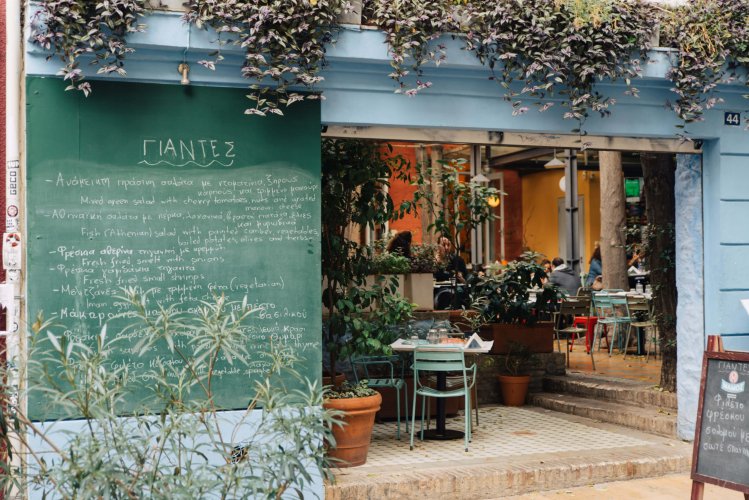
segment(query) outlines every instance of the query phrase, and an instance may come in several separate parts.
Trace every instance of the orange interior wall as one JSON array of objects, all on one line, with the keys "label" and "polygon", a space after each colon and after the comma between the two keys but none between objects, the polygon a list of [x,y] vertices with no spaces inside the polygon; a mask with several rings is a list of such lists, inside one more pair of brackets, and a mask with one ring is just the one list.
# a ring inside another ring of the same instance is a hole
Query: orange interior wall
[{"label": "orange interior wall", "polygon": [[[413,213],[407,215],[402,219],[391,222],[389,226],[391,230],[398,231],[410,230],[412,233],[412,244],[420,244],[422,241],[422,226],[420,218]],[[403,201],[408,200],[412,200],[417,187],[391,176],[390,181],[390,194],[396,207]],[[418,167],[416,153],[417,149],[412,145],[390,143],[393,149],[392,153],[388,153],[386,148],[383,153],[393,156],[399,155],[406,159],[410,165],[410,174],[415,177]]]},{"label": "orange interior wall", "polygon": [[[550,259],[559,255],[559,240],[557,207],[558,199],[564,197],[564,192],[559,189],[559,181],[564,175],[563,169],[556,169],[526,175],[522,177],[523,201],[523,239],[525,247],[543,254]],[[587,262],[593,250],[594,242],[600,239],[600,189],[598,172],[578,172],[578,194],[582,196],[584,207],[584,222],[581,228],[585,235],[584,269],[587,269]]]}]

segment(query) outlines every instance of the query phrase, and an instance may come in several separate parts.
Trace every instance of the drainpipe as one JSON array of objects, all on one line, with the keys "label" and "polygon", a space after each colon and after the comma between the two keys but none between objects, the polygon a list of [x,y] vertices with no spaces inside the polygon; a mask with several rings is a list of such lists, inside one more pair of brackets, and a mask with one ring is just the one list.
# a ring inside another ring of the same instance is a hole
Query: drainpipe
[{"label": "drainpipe", "polygon": [[[5,128],[6,166],[6,220],[5,229],[6,233],[19,231],[20,129],[21,85],[22,22],[22,8],[20,0],[5,2],[6,14],[5,22],[6,32],[5,60],[6,88],[6,124]],[[9,368],[10,403],[11,407],[18,406],[19,366],[21,359],[21,340],[19,324],[20,302],[20,269],[6,270],[6,283],[2,286],[3,290],[2,297],[7,301],[2,304],[7,307],[6,326],[6,361]],[[20,443],[17,436],[11,435],[14,450],[19,450]],[[19,457],[16,453],[13,458],[13,467],[21,466]],[[20,263],[14,267],[21,268]]]}]

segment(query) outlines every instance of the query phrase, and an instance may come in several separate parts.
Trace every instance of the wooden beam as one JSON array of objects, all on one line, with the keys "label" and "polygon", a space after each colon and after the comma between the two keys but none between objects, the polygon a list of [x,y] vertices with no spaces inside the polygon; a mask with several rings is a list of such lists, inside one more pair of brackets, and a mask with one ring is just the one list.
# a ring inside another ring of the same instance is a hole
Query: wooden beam
[{"label": "wooden beam", "polygon": [[526,150],[504,155],[495,156],[489,159],[489,167],[496,168],[523,161],[553,154],[555,150],[552,148],[533,148]]},{"label": "wooden beam", "polygon": [[550,134],[458,129],[393,127],[379,126],[351,126],[323,125],[321,134],[325,137],[354,138],[393,141],[450,144],[450,143],[552,148],[563,149],[589,149],[615,151],[660,152],[693,154],[702,152],[700,141],[689,141],[680,139],[595,136],[581,136],[570,134]]}]

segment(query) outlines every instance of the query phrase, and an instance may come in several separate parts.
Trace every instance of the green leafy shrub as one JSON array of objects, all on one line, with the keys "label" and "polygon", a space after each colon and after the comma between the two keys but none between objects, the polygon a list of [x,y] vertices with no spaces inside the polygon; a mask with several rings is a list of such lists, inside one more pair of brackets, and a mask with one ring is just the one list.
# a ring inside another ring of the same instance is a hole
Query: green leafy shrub
[{"label": "green leafy shrub", "polygon": [[371,274],[375,274],[379,275],[386,274],[404,274],[411,271],[411,264],[409,259],[400,255],[387,252],[383,252],[372,256],[370,270]]},{"label": "green leafy shrub", "polygon": [[437,250],[437,244],[422,244],[420,245],[413,245],[411,248],[410,272],[415,273],[435,273],[445,266],[437,262],[436,258]]},{"label": "green leafy shrub", "polygon": [[[221,356],[234,366],[248,367],[247,334],[241,324],[253,311],[241,304],[230,304],[221,297],[214,303],[203,303],[194,314],[183,314],[173,307],[163,308],[147,306],[147,298],[130,289],[122,299],[131,303],[139,330],[145,327],[148,334],[132,350],[134,356],[162,343],[184,364],[162,360],[138,373],[138,378],[146,377],[157,411],[141,410],[123,418],[117,410],[123,397],[130,392],[134,374],[125,366],[113,367],[108,363],[122,339],[103,328],[92,346],[79,343],[64,335],[64,327],[40,318],[34,326],[29,387],[43,391],[52,405],[84,417],[85,423],[75,435],[56,433],[54,424],[42,427],[29,420],[18,406],[2,414],[2,427],[24,442],[32,432],[51,449],[42,455],[28,453],[29,467],[23,472],[4,460],[2,480],[6,493],[11,486],[46,498],[278,498],[291,492],[297,497],[318,477],[329,477],[323,442],[334,442],[330,427],[340,423],[337,414],[322,410],[323,395],[321,387],[295,371],[296,354],[279,346],[268,353],[271,368],[263,380],[256,382],[252,399],[250,386],[247,391],[250,402],[243,417],[232,426],[213,404],[214,362]],[[20,452],[19,441],[4,431],[2,441],[12,461]],[[53,348],[40,360],[33,352],[45,342]],[[283,380],[300,380],[304,389],[287,389]],[[191,352],[185,352],[178,341],[187,339]]]}]

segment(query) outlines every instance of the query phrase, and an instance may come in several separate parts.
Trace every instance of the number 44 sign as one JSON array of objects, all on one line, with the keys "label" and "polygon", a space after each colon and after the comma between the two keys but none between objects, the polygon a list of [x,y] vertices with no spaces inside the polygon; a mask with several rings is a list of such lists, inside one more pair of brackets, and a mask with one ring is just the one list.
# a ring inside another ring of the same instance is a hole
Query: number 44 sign
[{"label": "number 44 sign", "polygon": [[741,123],[741,114],[738,112],[724,112],[724,125],[731,126],[739,126]]}]

